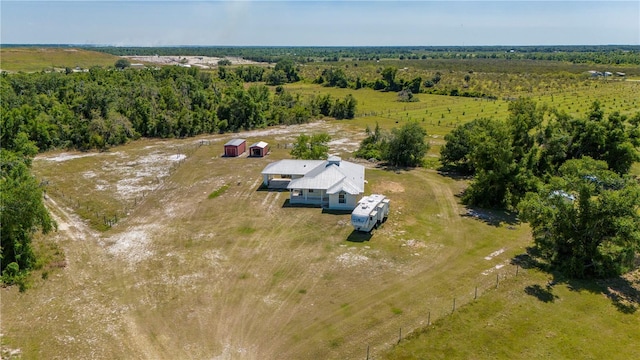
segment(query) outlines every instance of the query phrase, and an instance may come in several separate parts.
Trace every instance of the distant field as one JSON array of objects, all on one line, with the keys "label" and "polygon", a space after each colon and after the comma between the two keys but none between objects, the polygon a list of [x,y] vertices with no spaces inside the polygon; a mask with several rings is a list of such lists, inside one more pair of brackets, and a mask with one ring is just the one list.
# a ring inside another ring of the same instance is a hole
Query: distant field
[{"label": "distant field", "polygon": [[69,48],[5,48],[0,49],[0,69],[4,71],[16,72],[20,71],[27,72],[35,72],[50,69],[63,69],[67,67],[72,68],[79,67],[85,69],[95,66],[113,66],[115,62],[119,57],[99,52]]},{"label": "distant field", "polygon": [[[396,127],[409,120],[415,120],[424,126],[431,135],[443,136],[457,126],[477,118],[488,117],[503,119],[508,115],[509,102],[502,99],[494,100],[440,95],[416,94],[417,102],[398,102],[396,93],[377,91],[370,89],[345,89],[324,87],[314,84],[296,83],[285,86],[293,92],[308,95],[330,94],[335,97],[342,98],[348,94],[353,95],[358,102],[355,120],[343,121],[344,126],[365,128],[367,124],[372,128],[377,121],[384,128]],[[606,116],[615,111],[631,116],[640,111],[640,99],[637,95],[640,91],[640,82],[624,81],[583,80],[585,81],[571,81],[564,88],[554,90],[552,86],[549,90],[529,93],[524,90],[516,95],[530,97],[541,105],[556,109],[577,117],[583,117],[587,115],[593,102],[597,100],[602,104]]]}]

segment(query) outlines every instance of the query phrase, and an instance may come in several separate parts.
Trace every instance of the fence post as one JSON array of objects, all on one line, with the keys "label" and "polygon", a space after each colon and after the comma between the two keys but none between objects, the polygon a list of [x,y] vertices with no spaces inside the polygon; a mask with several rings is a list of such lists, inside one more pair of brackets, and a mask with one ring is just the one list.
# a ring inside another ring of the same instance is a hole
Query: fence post
[{"label": "fence post", "polygon": [[402,328],[400,327],[399,331],[399,335],[398,344],[401,342],[402,336]]},{"label": "fence post", "polygon": [[427,326],[430,326],[430,310],[428,313],[428,321]]},{"label": "fence post", "polygon": [[498,288],[499,280],[499,275],[497,272],[496,277],[496,289]]},{"label": "fence post", "polygon": [[369,344],[367,347],[367,353],[366,360],[369,360]]},{"label": "fence post", "polygon": [[518,274],[519,266],[520,265],[516,264],[516,275],[515,275],[517,278]]},{"label": "fence post", "polygon": [[477,292],[478,288],[476,285],[475,289],[474,300],[478,299],[477,298]]},{"label": "fence post", "polygon": [[454,296],[453,301],[453,308],[452,313],[455,312],[456,304],[456,300]]}]

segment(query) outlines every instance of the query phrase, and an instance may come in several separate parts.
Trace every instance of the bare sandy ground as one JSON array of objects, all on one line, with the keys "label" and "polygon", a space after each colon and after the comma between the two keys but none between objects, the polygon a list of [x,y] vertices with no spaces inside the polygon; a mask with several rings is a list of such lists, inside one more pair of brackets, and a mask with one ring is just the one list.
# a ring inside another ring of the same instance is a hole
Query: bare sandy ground
[{"label": "bare sandy ground", "polygon": [[171,65],[194,66],[205,69],[217,68],[219,60],[225,59],[230,60],[232,64],[237,65],[260,64],[256,62],[237,57],[223,57],[225,58],[218,57],[196,56],[160,56],[157,55],[153,56],[123,56],[134,63],[140,62],[143,63],[149,63],[163,65]]}]

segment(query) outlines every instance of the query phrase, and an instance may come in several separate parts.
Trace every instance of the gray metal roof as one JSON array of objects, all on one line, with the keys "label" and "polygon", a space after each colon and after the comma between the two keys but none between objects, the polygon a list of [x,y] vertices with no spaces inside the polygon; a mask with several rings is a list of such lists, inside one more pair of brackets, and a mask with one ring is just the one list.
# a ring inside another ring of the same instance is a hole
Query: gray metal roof
[{"label": "gray metal roof", "polygon": [[357,195],[364,192],[364,187],[360,188],[355,184],[346,178],[339,182],[335,184],[327,190],[327,194],[335,194],[341,192],[341,191],[352,195]]},{"label": "gray metal roof", "polygon": [[286,159],[271,163],[264,168],[262,172],[263,175],[298,175],[300,176],[305,175],[315,168],[326,162],[322,160],[296,160]]},{"label": "gray metal roof", "polygon": [[226,146],[238,146],[245,142],[247,140],[238,138],[239,139],[233,139],[229,141],[224,145]]},{"label": "gray metal roof", "polygon": [[292,180],[288,186],[291,189],[318,189],[327,190],[334,185],[343,181],[347,177],[342,172],[338,170],[338,166],[321,167],[319,171],[314,171],[315,174],[308,174],[301,178]]},{"label": "gray metal roof", "polygon": [[261,141],[256,143],[255,143],[250,146],[251,148],[256,147],[263,148],[263,149],[267,147],[268,145],[269,144],[263,141]]},{"label": "gray metal roof", "polygon": [[331,158],[330,161],[314,160],[283,160],[269,164],[262,172],[263,175],[293,175],[304,176],[301,178],[295,179],[290,182],[287,188],[292,189],[317,189],[326,190],[328,194],[334,194],[343,191],[347,193],[356,195],[364,192],[364,178],[365,170],[362,165],[357,164],[346,161],[342,161],[338,158]]}]

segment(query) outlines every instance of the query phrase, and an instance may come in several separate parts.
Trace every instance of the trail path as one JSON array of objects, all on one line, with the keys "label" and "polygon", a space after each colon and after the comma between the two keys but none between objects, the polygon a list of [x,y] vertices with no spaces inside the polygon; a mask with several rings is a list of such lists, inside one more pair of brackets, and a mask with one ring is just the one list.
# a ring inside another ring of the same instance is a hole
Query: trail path
[{"label": "trail path", "polygon": [[[83,328],[81,333],[73,332],[58,337],[73,342],[91,346],[96,340],[108,335],[127,340],[123,345],[126,349],[128,354],[150,359],[161,359],[162,355],[139,330],[135,318],[130,314],[129,307],[121,302],[120,294],[127,289],[111,287],[105,284],[111,279],[122,276],[116,268],[104,249],[101,234],[91,229],[82,219],[59,204],[53,198],[47,197],[46,204],[58,226],[58,237],[70,240],[74,242],[73,246],[64,246],[67,265],[65,269],[64,280],[70,282],[73,286],[65,286],[72,295],[67,294],[66,299],[73,299],[69,305],[73,307],[73,318]],[[96,358],[109,357],[109,354],[100,354]],[[101,274],[100,278],[96,278],[94,274]],[[105,329],[110,329],[105,335]]]}]

